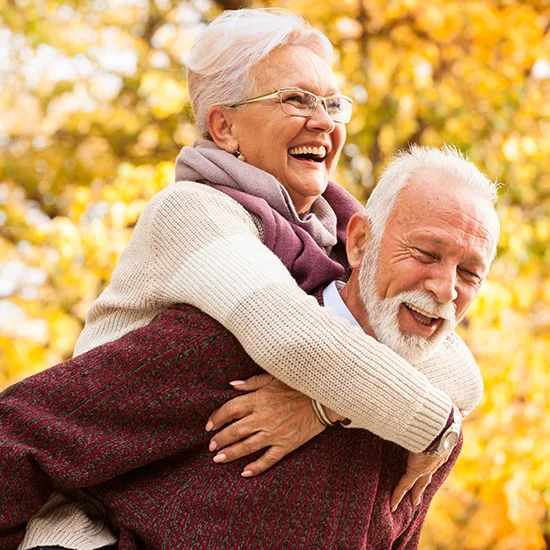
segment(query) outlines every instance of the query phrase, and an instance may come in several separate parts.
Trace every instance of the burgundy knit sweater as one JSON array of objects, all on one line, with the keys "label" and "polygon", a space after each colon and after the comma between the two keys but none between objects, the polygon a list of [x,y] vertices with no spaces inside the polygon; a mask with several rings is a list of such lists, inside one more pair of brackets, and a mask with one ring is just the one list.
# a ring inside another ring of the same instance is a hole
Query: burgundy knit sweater
[{"label": "burgundy knit sweater", "polygon": [[150,325],[15,385],[0,395],[2,438],[0,444],[0,549],[15,549],[22,536],[25,523],[46,502],[51,490],[51,479],[68,488],[83,488],[106,506],[110,522],[120,534],[119,549],[303,549],[382,549],[415,548],[430,500],[451,469],[458,452],[437,472],[418,509],[406,497],[394,515],[389,509],[390,494],[404,470],[407,452],[363,430],[331,428],[301,447],[269,471],[255,478],[245,479],[239,475],[249,458],[222,465],[213,463],[208,444],[211,435],[203,430],[210,412],[235,395],[228,381],[242,379],[259,372],[234,337],[218,323],[192,306],[178,305],[158,315]]}]

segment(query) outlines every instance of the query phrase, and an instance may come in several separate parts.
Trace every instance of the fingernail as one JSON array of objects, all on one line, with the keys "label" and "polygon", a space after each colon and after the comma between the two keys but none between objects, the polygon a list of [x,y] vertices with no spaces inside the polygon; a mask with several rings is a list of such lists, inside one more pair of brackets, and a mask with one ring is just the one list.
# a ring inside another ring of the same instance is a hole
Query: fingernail
[{"label": "fingernail", "polygon": [[246,470],[242,472],[241,476],[244,477],[251,477],[253,474],[253,472],[249,470]]},{"label": "fingernail", "polygon": [[207,432],[208,431],[211,431],[213,427],[213,423],[212,421],[208,421],[205,428]]},{"label": "fingernail", "polygon": [[392,512],[395,512],[397,508],[398,505],[394,505],[391,509]]},{"label": "fingernail", "polygon": [[217,463],[225,461],[227,457],[226,456],[224,453],[220,453],[215,456],[214,455],[213,461]]},{"label": "fingernail", "polygon": [[418,498],[417,498],[414,504],[415,507],[419,506],[421,502],[421,497],[420,497]]},{"label": "fingernail", "polygon": [[233,386],[233,387],[241,385],[243,385],[245,382],[241,380],[235,380],[237,381],[232,381],[228,383]]},{"label": "fingernail", "polygon": [[212,453],[217,447],[217,445],[215,441],[211,441],[209,447],[209,449]]}]

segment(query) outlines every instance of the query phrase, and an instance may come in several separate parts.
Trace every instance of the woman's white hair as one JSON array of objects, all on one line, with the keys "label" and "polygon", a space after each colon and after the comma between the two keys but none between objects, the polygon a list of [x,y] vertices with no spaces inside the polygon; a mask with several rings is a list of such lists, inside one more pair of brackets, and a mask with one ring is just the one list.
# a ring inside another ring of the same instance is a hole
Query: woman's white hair
[{"label": "woman's white hair", "polygon": [[203,137],[208,137],[207,112],[212,105],[232,105],[244,100],[251,94],[255,87],[252,68],[274,49],[286,45],[304,46],[318,55],[328,63],[332,63],[334,51],[329,39],[321,32],[312,28],[302,17],[287,10],[272,8],[246,9],[225,11],[208,25],[197,40],[190,53],[187,69],[189,91],[198,129]]},{"label": "woman's white hair", "polygon": [[392,160],[384,172],[368,200],[365,208],[365,212],[370,221],[373,240],[379,242],[382,237],[386,223],[394,207],[396,199],[401,191],[419,171],[426,169],[430,171],[447,176],[446,184],[472,189],[494,206],[497,202],[499,185],[491,181],[462,153],[455,146],[445,145],[442,149],[413,145],[407,150],[399,152]]}]

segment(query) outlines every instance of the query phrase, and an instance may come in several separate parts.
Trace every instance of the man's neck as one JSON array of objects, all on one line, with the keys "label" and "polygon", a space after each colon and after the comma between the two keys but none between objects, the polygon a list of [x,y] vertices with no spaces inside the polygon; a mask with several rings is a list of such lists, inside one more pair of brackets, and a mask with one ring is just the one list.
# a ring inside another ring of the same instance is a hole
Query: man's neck
[{"label": "man's neck", "polygon": [[354,270],[345,286],[340,292],[340,296],[353,316],[363,329],[366,334],[374,337],[374,333],[371,328],[368,319],[368,315],[362,300],[360,296],[358,275],[356,270]]}]

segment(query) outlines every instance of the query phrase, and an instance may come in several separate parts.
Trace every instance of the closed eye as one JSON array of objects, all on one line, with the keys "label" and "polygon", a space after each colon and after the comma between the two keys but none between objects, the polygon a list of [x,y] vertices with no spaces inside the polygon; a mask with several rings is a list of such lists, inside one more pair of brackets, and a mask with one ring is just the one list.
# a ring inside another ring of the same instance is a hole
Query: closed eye
[{"label": "closed eye", "polygon": [[462,277],[466,280],[470,282],[476,283],[481,282],[481,278],[477,273],[467,269],[461,268],[459,268]]},{"label": "closed eye", "polygon": [[433,254],[427,251],[422,249],[417,248],[414,250],[418,253],[419,259],[419,260],[425,263],[428,263],[437,260],[437,257]]},{"label": "closed eye", "polygon": [[306,102],[303,95],[294,94],[294,95],[286,97],[284,100],[286,102],[294,102],[302,104],[305,104]]},{"label": "closed eye", "polygon": [[312,95],[306,92],[292,91],[287,91],[282,97],[282,101],[287,104],[291,104],[302,107],[303,106],[310,107],[315,104],[315,96]]}]

